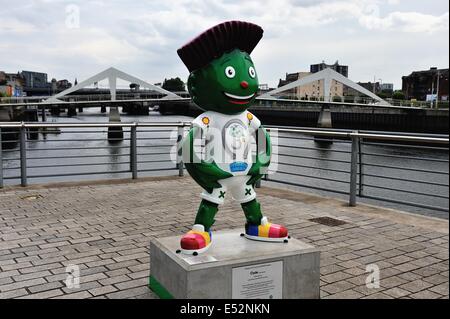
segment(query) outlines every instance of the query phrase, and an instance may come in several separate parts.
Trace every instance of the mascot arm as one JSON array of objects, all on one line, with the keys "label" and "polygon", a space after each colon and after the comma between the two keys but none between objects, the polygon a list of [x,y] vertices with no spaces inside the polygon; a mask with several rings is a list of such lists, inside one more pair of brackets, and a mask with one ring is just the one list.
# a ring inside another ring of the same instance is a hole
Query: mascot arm
[{"label": "mascot arm", "polygon": [[252,166],[248,173],[251,177],[247,183],[247,185],[254,185],[257,181],[261,179],[263,175],[267,173],[267,168],[269,167],[271,159],[272,151],[270,135],[263,126],[260,126],[259,130],[262,130],[265,141],[262,145],[261,150],[260,148],[261,142],[257,146],[258,148],[255,161]]}]

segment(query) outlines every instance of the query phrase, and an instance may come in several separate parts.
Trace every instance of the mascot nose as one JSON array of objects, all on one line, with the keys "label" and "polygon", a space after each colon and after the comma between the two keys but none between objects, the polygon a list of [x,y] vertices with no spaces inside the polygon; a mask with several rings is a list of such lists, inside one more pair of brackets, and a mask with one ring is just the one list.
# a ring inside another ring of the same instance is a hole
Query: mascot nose
[{"label": "mascot nose", "polygon": [[243,80],[240,84],[240,86],[244,89],[248,88],[249,84],[248,86],[248,82],[244,81]]}]

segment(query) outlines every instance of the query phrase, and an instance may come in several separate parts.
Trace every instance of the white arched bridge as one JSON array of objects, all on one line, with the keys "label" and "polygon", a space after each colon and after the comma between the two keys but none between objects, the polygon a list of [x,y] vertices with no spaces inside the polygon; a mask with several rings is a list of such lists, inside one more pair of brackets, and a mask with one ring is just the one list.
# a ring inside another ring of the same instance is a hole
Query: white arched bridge
[{"label": "white arched bridge", "polygon": [[[289,119],[288,125],[304,125],[304,118],[309,118],[307,125],[317,125],[321,127],[331,127],[337,115],[347,117],[351,114],[356,114],[362,118],[384,116],[383,122],[389,123],[383,129],[390,130],[398,121],[406,123],[411,122],[410,118],[413,113],[415,121],[431,114],[434,118],[427,119],[428,124],[434,121],[436,113],[439,118],[443,117],[448,119],[448,110],[432,110],[417,106],[414,102],[404,105],[393,105],[373,93],[330,68],[319,71],[271,91],[260,94],[250,110],[271,120],[276,119],[278,124],[285,125],[285,119]],[[120,114],[117,107],[122,107],[125,113],[138,114],[148,114],[149,107],[158,106],[159,113],[194,115],[200,111],[192,102],[188,92],[171,92],[115,68],[111,67],[85,80],[66,90],[51,96],[22,97],[18,98],[0,98],[0,118],[4,121],[13,120],[11,116],[13,108],[33,108],[41,110],[43,120],[46,120],[46,110],[50,109],[53,114],[58,114],[62,110],[67,110],[68,116],[74,116],[84,108],[93,107],[100,107],[102,112],[106,112],[108,106],[110,111],[109,122],[120,122]],[[283,98],[284,94],[296,88],[313,84],[318,82],[321,86],[322,97],[313,99]],[[366,101],[360,98],[350,101],[346,97],[344,102],[332,95],[332,82],[337,82],[366,98]],[[118,81],[133,83],[136,89],[129,88],[125,90],[117,88]],[[107,82],[107,87],[100,90],[91,88],[100,82]],[[293,117],[299,121],[292,121]]]}]

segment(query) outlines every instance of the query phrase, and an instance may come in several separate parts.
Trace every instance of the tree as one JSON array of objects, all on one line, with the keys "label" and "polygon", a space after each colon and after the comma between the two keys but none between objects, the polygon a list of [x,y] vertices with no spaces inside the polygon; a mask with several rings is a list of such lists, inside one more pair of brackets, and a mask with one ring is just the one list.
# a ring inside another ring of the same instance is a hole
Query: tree
[{"label": "tree", "polygon": [[376,94],[381,98],[384,99],[388,98],[392,98],[394,93],[392,90],[383,90]]},{"label": "tree", "polygon": [[396,100],[405,100],[405,96],[403,92],[401,91],[395,91],[393,95],[393,99]]},{"label": "tree", "polygon": [[178,77],[176,78],[165,79],[162,85],[162,88],[168,91],[174,92],[181,91],[185,91],[185,85],[183,81]]},{"label": "tree", "polygon": [[140,85],[135,83],[131,83],[129,86],[131,90],[136,90],[136,91],[140,89]]},{"label": "tree", "polygon": [[351,95],[348,95],[344,97],[344,102],[347,103],[354,103],[355,101],[355,96]]},{"label": "tree", "polygon": [[377,93],[377,96],[383,99],[385,99],[389,97],[386,93],[382,91],[382,92]]}]

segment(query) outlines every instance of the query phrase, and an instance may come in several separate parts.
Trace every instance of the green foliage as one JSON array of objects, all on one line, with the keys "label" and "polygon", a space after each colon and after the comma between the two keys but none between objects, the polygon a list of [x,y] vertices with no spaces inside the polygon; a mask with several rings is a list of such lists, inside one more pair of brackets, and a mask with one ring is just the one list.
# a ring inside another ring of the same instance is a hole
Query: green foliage
[{"label": "green foliage", "polygon": [[[382,90],[381,92],[377,93],[378,96],[383,99],[392,98],[394,94],[394,92],[390,90]],[[396,91],[399,92],[402,94],[404,94],[400,91]]]},{"label": "green foliage", "polygon": [[379,92],[378,94],[377,92],[377,96],[383,99],[387,98],[389,96],[387,94],[383,92]]},{"label": "green foliage", "polygon": [[394,92],[391,90],[383,90],[379,93],[382,94],[386,97],[383,98],[392,98]]},{"label": "green foliage", "polygon": [[347,103],[353,103],[355,99],[355,96],[349,95],[344,97],[344,102]]},{"label": "green foliage", "polygon": [[401,91],[395,91],[392,97],[395,100],[405,100],[405,96],[403,92]]},{"label": "green foliage", "polygon": [[333,97],[332,101],[335,102],[342,102],[342,97],[340,96],[333,96]]},{"label": "green foliage", "polygon": [[185,85],[183,81],[178,77],[176,78],[165,79],[163,83],[162,88],[168,91],[175,92],[185,91]]}]

